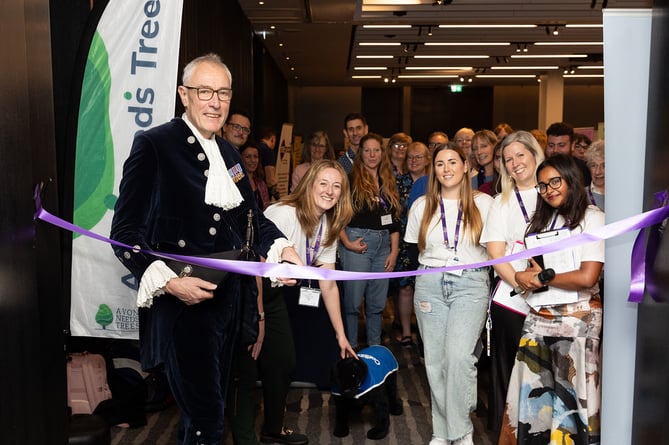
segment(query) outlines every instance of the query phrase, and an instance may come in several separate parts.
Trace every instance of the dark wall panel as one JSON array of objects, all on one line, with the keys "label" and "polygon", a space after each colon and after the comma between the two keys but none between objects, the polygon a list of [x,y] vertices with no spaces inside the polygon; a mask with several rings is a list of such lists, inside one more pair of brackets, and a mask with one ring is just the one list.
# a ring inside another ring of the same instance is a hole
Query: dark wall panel
[{"label": "dark wall panel", "polygon": [[570,123],[576,127],[593,127],[596,129],[599,123],[604,121],[604,94],[603,85],[565,85],[564,92],[564,120]]},{"label": "dark wall panel", "polygon": [[362,113],[367,120],[370,132],[378,133],[384,137],[389,137],[395,133],[407,130],[402,128],[402,92],[401,88],[363,88],[361,97],[362,105]]},{"label": "dark wall panel", "polygon": [[[34,204],[32,198],[33,185],[40,179],[55,178],[55,154],[50,41],[49,4],[44,0],[0,2],[0,39],[7,44],[0,45],[0,57],[4,67],[11,67],[0,72],[0,161],[4,173],[0,177],[0,278],[0,379],[3,383],[0,407],[0,441],[3,445],[24,444],[65,443],[66,408],[65,397],[65,364],[62,346],[62,322],[59,309],[62,302],[60,283],[58,232],[41,223],[33,223]],[[57,205],[54,185],[45,196],[47,205]]]},{"label": "dark wall panel", "polygon": [[[234,91],[231,108],[244,110],[249,113],[253,114],[253,97],[254,79],[252,53],[253,55],[253,37],[250,23],[235,0],[223,0],[221,1],[185,1],[183,10],[179,70],[179,81],[184,66],[192,59],[206,53],[213,52],[219,54],[230,70],[233,78],[233,87]],[[177,110],[180,115],[183,109],[177,100]]]},{"label": "dark wall panel", "polygon": [[412,92],[411,117],[412,138],[424,141],[432,131],[445,131],[451,139],[455,132],[462,127],[469,127],[476,130],[483,128],[493,128],[492,115],[493,89],[489,87],[464,87],[461,93],[452,93],[449,87],[438,87],[434,88],[422,87],[413,87]]},{"label": "dark wall panel", "polygon": [[281,129],[281,124],[288,121],[288,88],[287,83],[275,62],[264,47],[262,39],[256,35],[254,39],[254,50],[253,54],[255,77],[256,81],[253,93],[254,101],[254,120],[253,125],[257,129],[263,126],[268,126],[274,129],[279,137]]}]

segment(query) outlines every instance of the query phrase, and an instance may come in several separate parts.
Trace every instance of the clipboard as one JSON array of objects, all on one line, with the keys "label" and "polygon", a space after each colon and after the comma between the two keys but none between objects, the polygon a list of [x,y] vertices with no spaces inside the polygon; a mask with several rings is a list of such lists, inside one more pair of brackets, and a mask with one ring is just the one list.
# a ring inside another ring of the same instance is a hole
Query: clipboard
[{"label": "clipboard", "polygon": [[[574,303],[578,301],[578,291],[569,291],[549,286],[547,291],[539,293],[534,292],[525,299],[529,305],[536,309],[545,306],[550,306]],[[543,267],[555,269],[556,274],[572,271],[576,269],[573,249],[569,248],[558,251],[549,253],[543,255]],[[526,249],[530,249],[563,241],[571,236],[571,231],[565,227],[560,229],[537,233],[528,235],[525,239]]]},{"label": "clipboard", "polygon": [[[512,296],[510,295],[513,290],[513,287],[500,278],[495,288],[492,293],[493,302],[507,309],[522,315],[527,315],[530,310],[530,306],[527,304],[526,299],[519,295]],[[527,262],[526,260],[517,260],[510,263],[516,272],[525,270]],[[511,254],[525,250],[524,242],[517,240],[512,247],[510,252]]]}]

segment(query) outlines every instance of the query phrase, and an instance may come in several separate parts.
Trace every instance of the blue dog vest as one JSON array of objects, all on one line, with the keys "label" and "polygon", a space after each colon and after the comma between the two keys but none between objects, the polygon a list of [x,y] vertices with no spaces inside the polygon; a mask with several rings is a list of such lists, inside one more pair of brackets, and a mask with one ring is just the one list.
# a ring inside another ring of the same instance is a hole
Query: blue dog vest
[{"label": "blue dog vest", "polygon": [[[373,345],[360,350],[357,354],[360,360],[363,360],[367,366],[368,372],[361,384],[357,394],[355,397],[357,399],[373,389],[383,384],[388,376],[392,373],[398,370],[398,362],[390,350],[384,346],[378,345]],[[341,395],[338,387],[335,385],[332,389],[333,395]]]}]

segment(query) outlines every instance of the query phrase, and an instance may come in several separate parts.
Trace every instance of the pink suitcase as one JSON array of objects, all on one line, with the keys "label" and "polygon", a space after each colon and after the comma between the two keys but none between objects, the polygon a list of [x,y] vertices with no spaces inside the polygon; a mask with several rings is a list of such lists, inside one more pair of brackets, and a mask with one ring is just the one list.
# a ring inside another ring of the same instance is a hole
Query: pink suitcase
[{"label": "pink suitcase", "polygon": [[99,403],[112,397],[107,381],[105,360],[102,355],[84,352],[69,354],[67,365],[68,404],[72,410],[72,414],[92,414]]}]

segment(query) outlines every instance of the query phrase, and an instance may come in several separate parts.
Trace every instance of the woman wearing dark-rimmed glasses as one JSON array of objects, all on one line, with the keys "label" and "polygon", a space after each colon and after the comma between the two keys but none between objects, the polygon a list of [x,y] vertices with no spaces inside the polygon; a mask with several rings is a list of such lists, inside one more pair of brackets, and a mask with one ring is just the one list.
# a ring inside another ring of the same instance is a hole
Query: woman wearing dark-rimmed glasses
[{"label": "woman wearing dark-rimmed glasses", "polygon": [[[597,241],[571,248],[575,269],[557,274],[550,280],[539,281],[538,276],[543,269],[531,258],[529,268],[514,275],[523,296],[547,284],[551,288],[574,291],[575,303],[552,304],[551,300],[544,300],[544,304],[534,304],[525,320],[519,347],[510,381],[503,424],[499,439],[499,445],[565,443],[584,445],[600,442],[600,412],[601,366],[599,349],[602,320],[602,308],[598,282],[604,262],[604,241]],[[541,163],[537,169],[537,190],[540,195],[536,211],[526,231],[527,235],[558,229],[567,230],[572,235],[595,229],[604,225],[604,213],[589,203],[579,168],[571,156],[557,154]],[[550,259],[545,257],[545,267],[551,268]]]},{"label": "woman wearing dark-rimmed glasses", "polygon": [[408,146],[412,143],[412,139],[408,134],[400,132],[401,133],[396,133],[391,136],[388,142],[388,149],[387,151],[393,172],[396,178],[399,177],[407,172],[406,158]]},{"label": "woman wearing dark-rimmed glasses", "polygon": [[[409,209],[409,199],[413,185],[416,180],[429,174],[432,168],[432,160],[430,152],[427,146],[421,142],[415,141],[408,145],[406,160],[407,173],[397,178],[397,186],[402,208],[400,219],[401,228],[400,233],[399,253],[395,271],[415,270],[415,266],[410,259],[407,243],[403,240]],[[394,299],[395,307],[395,317],[393,325],[401,330],[400,341],[403,347],[414,347],[411,331],[411,321],[413,309],[413,299],[415,276],[404,277],[392,279],[390,283],[391,290],[390,292]]]}]

